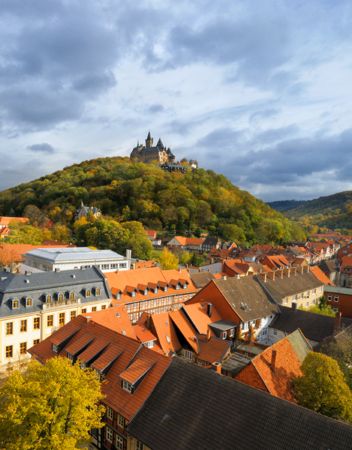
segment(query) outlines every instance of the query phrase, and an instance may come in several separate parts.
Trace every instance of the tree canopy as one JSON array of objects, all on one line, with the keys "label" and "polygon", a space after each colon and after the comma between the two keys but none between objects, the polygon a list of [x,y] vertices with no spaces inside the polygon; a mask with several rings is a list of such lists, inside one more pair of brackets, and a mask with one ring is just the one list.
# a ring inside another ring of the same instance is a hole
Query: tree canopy
[{"label": "tree canopy", "polygon": [[99,382],[95,373],[89,369],[82,370],[78,364],[74,365],[67,358],[57,357],[49,360],[44,366],[35,361],[30,362],[28,369],[25,373],[14,371],[0,388],[0,448],[8,450],[64,450],[76,449],[78,445],[82,448],[89,440],[89,431],[93,428],[99,428],[103,426],[101,419],[104,408],[99,403],[102,398]]},{"label": "tree canopy", "polygon": [[302,365],[303,376],[294,380],[294,388],[295,396],[299,404],[320,413],[334,418],[352,422],[352,393],[347,384],[343,374],[337,362],[332,358],[326,355],[319,353],[311,352],[306,357]]}]

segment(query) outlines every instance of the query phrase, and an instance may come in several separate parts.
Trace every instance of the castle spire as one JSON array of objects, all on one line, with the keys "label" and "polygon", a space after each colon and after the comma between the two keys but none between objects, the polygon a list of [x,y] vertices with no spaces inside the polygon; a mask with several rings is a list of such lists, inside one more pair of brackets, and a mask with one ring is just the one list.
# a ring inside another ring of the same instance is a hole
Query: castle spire
[{"label": "castle spire", "polygon": [[153,137],[152,139],[151,135],[149,130],[147,137],[146,142],[145,140],[146,144],[146,147],[149,148],[153,146]]}]

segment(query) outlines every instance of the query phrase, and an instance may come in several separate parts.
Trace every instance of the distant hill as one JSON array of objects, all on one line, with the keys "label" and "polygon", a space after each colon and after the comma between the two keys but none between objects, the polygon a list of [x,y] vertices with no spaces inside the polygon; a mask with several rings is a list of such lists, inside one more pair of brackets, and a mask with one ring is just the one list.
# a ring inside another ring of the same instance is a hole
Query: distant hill
[{"label": "distant hill", "polygon": [[280,212],[290,211],[288,210],[294,209],[306,203],[306,201],[290,200],[285,200],[281,201],[277,201],[269,202],[267,204],[272,208]]},{"label": "distant hill", "polygon": [[352,191],[347,191],[327,196],[322,197],[313,200],[304,202],[293,209],[286,210],[285,215],[292,219],[301,221],[304,219],[309,220],[310,223],[315,224],[321,227],[325,227],[333,229],[352,229]]},{"label": "distant hill", "polygon": [[186,174],[165,172],[158,165],[133,162],[128,158],[115,157],[95,159],[76,164],[31,182],[0,192],[0,215],[22,215],[27,205],[35,205],[50,219],[55,223],[62,223],[72,228],[76,211],[82,200],[85,205],[98,207],[104,215],[112,216],[120,221],[138,220],[146,227],[169,233],[198,234],[204,231],[213,234],[217,234],[227,240],[250,243],[257,242],[282,242],[302,239],[302,229],[263,202],[232,184],[226,177],[209,170],[198,169],[193,171],[189,170]]}]

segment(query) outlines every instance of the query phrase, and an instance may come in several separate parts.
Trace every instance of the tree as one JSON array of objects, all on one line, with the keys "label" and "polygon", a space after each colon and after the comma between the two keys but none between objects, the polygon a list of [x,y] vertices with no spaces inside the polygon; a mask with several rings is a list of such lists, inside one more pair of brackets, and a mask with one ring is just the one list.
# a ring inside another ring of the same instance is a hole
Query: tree
[{"label": "tree", "polygon": [[161,268],[165,270],[172,269],[177,269],[178,267],[179,261],[177,256],[170,251],[169,251],[165,246],[158,258]]},{"label": "tree", "polygon": [[294,388],[295,396],[299,404],[320,413],[334,418],[352,422],[352,393],[347,384],[343,374],[337,362],[332,358],[326,355],[320,353],[310,352],[306,357],[302,365],[303,376],[299,377],[294,380]]},{"label": "tree", "polygon": [[89,440],[89,431],[93,428],[100,428],[104,425],[101,420],[105,408],[99,403],[103,397],[100,390],[100,384],[95,373],[90,369],[82,370],[78,364],[74,365],[66,358],[58,357],[50,359],[44,366],[33,360],[25,373],[13,372],[0,389],[0,448],[8,450],[71,450],[83,445]]}]

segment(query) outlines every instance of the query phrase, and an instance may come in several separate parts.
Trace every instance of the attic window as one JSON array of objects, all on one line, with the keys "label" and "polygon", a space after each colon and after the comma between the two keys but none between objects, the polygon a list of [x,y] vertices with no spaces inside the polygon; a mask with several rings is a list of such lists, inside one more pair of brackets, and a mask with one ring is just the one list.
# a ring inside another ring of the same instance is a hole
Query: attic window
[{"label": "attic window", "polygon": [[18,298],[13,298],[12,301],[12,309],[18,309],[19,307],[19,302]]},{"label": "attic window", "polygon": [[123,390],[124,390],[130,393],[133,393],[133,385],[125,380],[122,380],[122,386]]},{"label": "attic window", "polygon": [[135,290],[134,290],[130,292],[131,297],[135,297],[136,295],[136,294]]},{"label": "attic window", "polygon": [[121,299],[121,291],[120,291],[116,293],[116,299],[119,300]]},{"label": "attic window", "polygon": [[64,301],[64,294],[62,293],[57,293],[57,299],[59,303],[60,301],[60,303]]},{"label": "attic window", "polygon": [[69,295],[69,299],[72,301],[76,300],[75,299],[75,293],[74,292],[70,292]]},{"label": "attic window", "polygon": [[153,289],[154,294],[157,294],[158,292],[158,288],[157,287]]},{"label": "attic window", "polygon": [[31,297],[27,297],[26,300],[26,307],[31,307],[33,305],[33,301]]},{"label": "attic window", "polygon": [[143,293],[144,295],[148,295],[148,290],[146,289],[144,289]]},{"label": "attic window", "polygon": [[91,295],[91,290],[90,289],[86,289],[85,291],[85,295],[86,297],[90,297]]},{"label": "attic window", "polygon": [[59,346],[55,344],[52,345],[52,350],[54,353],[58,353],[59,349]]},{"label": "attic window", "polygon": [[101,289],[99,288],[95,288],[95,294],[96,296],[100,296],[101,294]]},{"label": "attic window", "polygon": [[52,304],[52,296],[49,294],[47,294],[46,297],[46,303],[50,304],[51,302]]},{"label": "attic window", "polygon": [[164,293],[165,292],[168,290],[168,286],[164,286],[163,289]]}]

